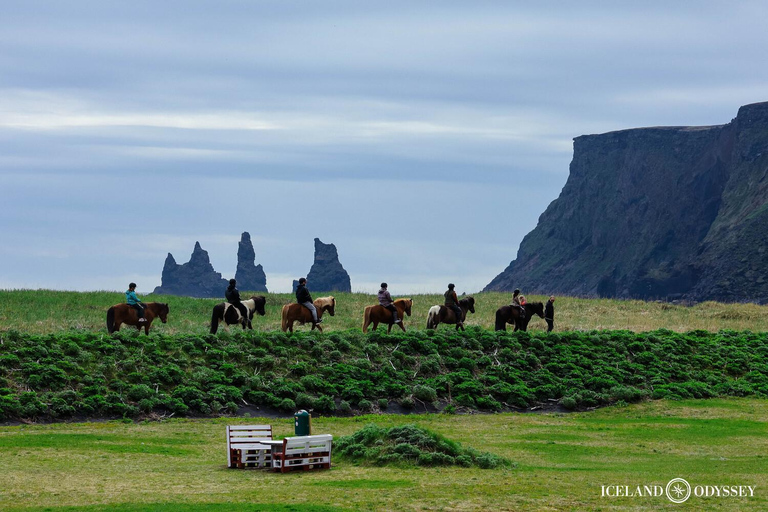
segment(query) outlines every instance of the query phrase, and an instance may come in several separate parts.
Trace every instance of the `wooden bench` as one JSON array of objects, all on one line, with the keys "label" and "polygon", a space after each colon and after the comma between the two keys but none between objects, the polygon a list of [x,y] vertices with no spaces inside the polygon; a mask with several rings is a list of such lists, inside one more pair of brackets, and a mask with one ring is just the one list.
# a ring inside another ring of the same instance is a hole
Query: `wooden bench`
[{"label": "wooden bench", "polygon": [[227,462],[229,468],[264,467],[271,467],[270,447],[260,441],[272,440],[272,425],[235,425],[226,427],[227,447]]},{"label": "wooden bench", "polygon": [[294,469],[310,470],[315,469],[330,469],[331,463],[332,434],[316,435],[292,437],[285,438],[282,445],[272,446],[272,469],[284,473]]}]

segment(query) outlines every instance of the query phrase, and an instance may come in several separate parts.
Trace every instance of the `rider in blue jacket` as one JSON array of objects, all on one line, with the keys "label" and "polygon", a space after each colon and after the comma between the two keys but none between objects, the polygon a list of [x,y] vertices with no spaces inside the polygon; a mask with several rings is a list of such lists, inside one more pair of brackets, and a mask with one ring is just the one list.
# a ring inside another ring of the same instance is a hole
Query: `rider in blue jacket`
[{"label": "rider in blue jacket", "polygon": [[135,292],[136,287],[136,283],[129,283],[129,289],[125,292],[126,298],[126,303],[130,306],[136,309],[139,318],[138,322],[142,323],[147,321],[144,317],[144,310],[146,306],[140,301]]}]

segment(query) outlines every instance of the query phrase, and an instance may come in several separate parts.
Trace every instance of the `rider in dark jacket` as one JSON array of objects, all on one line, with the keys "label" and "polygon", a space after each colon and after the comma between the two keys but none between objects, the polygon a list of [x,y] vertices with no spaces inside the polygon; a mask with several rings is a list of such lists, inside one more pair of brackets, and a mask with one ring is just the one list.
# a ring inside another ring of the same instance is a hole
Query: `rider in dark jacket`
[{"label": "rider in dark jacket", "polygon": [[550,296],[548,301],[545,306],[545,320],[548,325],[547,333],[553,331],[554,309],[553,304],[555,300],[555,296]]},{"label": "rider in dark jacket", "polygon": [[449,282],[448,289],[444,294],[445,300],[444,305],[449,308],[453,311],[456,317],[456,324],[460,327],[463,323],[463,316],[462,311],[459,305],[459,300],[456,293],[454,289],[455,285]]},{"label": "rider in dark jacket", "polygon": [[318,324],[322,322],[322,320],[318,320],[317,311],[314,305],[310,294],[306,286],[307,280],[303,277],[299,279],[299,283],[296,290],[296,298],[298,303],[309,309],[312,315],[314,324]]},{"label": "rider in dark jacket", "polygon": [[241,313],[246,319],[248,316],[248,310],[246,306],[242,304],[239,292],[236,287],[236,279],[230,279],[228,287],[225,292],[225,297],[229,303],[237,307]]}]

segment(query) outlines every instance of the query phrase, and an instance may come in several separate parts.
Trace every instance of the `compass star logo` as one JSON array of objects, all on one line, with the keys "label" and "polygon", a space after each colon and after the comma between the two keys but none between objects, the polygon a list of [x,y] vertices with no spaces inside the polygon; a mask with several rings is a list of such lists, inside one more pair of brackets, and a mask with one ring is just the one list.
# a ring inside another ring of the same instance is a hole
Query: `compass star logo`
[{"label": "compass star logo", "polygon": [[669,500],[675,503],[683,503],[691,496],[691,486],[685,479],[679,478],[674,478],[666,486],[665,492]]}]

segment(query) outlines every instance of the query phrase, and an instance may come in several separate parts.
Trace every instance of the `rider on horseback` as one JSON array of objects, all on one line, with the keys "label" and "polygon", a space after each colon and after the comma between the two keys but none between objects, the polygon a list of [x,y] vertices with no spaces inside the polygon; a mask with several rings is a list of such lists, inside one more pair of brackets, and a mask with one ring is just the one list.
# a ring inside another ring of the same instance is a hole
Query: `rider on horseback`
[{"label": "rider on horseback", "polygon": [[381,283],[381,288],[378,293],[378,298],[380,305],[393,313],[394,323],[396,324],[402,322],[398,317],[397,309],[394,305],[390,294],[387,289],[387,283]]},{"label": "rider on horseback", "polygon": [[526,302],[525,298],[521,293],[519,289],[514,289],[512,301],[510,305],[519,309],[521,319],[525,319],[525,309],[524,307]]},{"label": "rider on horseback", "polygon": [[459,305],[459,301],[456,293],[454,289],[455,285],[452,283],[448,283],[448,290],[444,294],[445,301],[444,305],[453,311],[456,317],[456,324],[459,328],[463,326],[462,316],[462,311]]},{"label": "rider on horseback", "polygon": [[228,287],[225,292],[225,297],[229,303],[236,307],[240,312],[244,318],[248,318],[248,310],[246,306],[242,304],[239,292],[236,287],[236,279],[230,279]]},{"label": "rider on horseback", "polygon": [[297,302],[311,311],[314,325],[316,325],[322,322],[322,320],[318,320],[317,311],[314,305],[310,294],[306,286],[307,280],[303,277],[299,279],[299,283],[296,290],[296,294]]},{"label": "rider on horseback", "polygon": [[137,285],[133,282],[129,284],[129,289],[125,292],[126,298],[126,303],[137,311],[139,323],[143,323],[147,321],[144,317],[144,310],[146,305],[141,302],[137,296],[135,292]]}]

